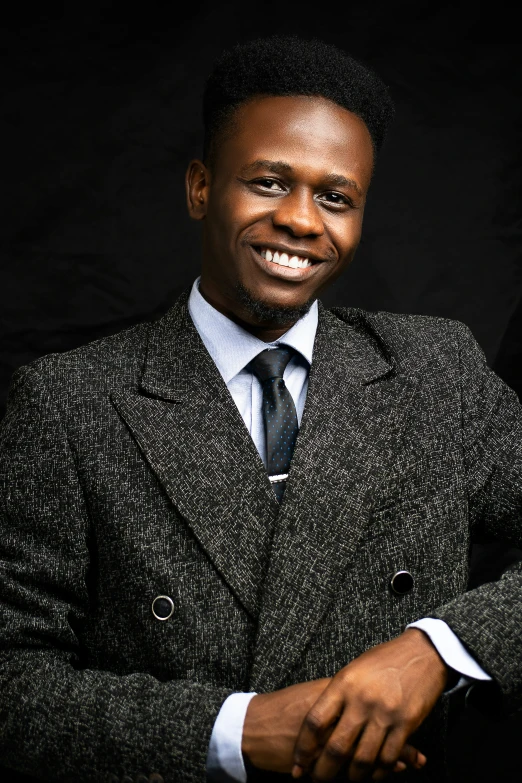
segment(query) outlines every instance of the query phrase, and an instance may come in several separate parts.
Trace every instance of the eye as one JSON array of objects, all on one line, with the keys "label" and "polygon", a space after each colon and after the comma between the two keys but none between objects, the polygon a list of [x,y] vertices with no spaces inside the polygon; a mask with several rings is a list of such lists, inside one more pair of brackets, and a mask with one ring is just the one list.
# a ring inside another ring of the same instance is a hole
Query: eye
[{"label": "eye", "polygon": [[354,207],[354,205],[351,199],[343,194],[336,192],[327,192],[320,196],[321,199],[327,201],[330,205],[349,206]]},{"label": "eye", "polygon": [[273,192],[284,192],[285,188],[277,180],[270,178],[260,178],[253,181],[253,184],[258,186],[265,190],[269,190]]}]

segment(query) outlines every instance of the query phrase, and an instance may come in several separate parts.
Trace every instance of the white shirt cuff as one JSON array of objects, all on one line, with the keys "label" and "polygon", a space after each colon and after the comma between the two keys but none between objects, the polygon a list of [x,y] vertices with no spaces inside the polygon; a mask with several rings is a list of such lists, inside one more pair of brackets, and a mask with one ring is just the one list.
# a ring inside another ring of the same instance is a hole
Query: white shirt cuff
[{"label": "white shirt cuff", "polygon": [[233,693],[224,702],[214,724],[209,746],[207,758],[207,773],[212,780],[221,781],[234,781],[238,783],[246,783],[247,777],[242,754],[242,738],[244,722],[249,702],[257,693]]},{"label": "white shirt cuff", "polygon": [[471,680],[491,681],[492,679],[479,665],[469,653],[455,634],[443,620],[432,618],[424,618],[408,625],[407,628],[418,628],[428,635],[440,656],[447,665],[462,675],[456,686],[448,692],[452,692],[469,684]]}]

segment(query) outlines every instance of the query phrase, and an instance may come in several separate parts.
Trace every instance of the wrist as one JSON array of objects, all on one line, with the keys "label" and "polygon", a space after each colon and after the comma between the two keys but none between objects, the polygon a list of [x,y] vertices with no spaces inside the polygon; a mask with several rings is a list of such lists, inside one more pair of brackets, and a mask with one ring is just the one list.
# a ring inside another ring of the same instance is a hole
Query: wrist
[{"label": "wrist", "polygon": [[419,628],[407,628],[403,633],[411,638],[412,643],[414,643],[423,654],[428,655],[431,659],[433,667],[441,681],[442,690],[448,689],[448,686],[453,687],[453,679],[458,677],[458,673],[446,664],[428,635],[424,631]]},{"label": "wrist", "polygon": [[262,694],[258,694],[250,700],[245,716],[243,727],[241,746],[241,751],[246,765],[250,765],[255,746],[256,728],[258,724],[258,716],[260,701],[263,702]]}]

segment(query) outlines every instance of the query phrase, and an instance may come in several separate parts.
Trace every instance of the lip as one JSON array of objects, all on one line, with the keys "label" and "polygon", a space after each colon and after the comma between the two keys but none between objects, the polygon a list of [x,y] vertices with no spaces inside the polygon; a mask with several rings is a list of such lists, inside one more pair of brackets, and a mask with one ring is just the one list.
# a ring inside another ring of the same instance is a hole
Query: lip
[{"label": "lip", "polygon": [[[250,245],[250,249],[256,263],[260,267],[271,276],[290,281],[301,281],[306,280],[313,276],[317,273],[323,262],[314,259],[310,256],[303,252],[291,251],[281,246],[264,244],[254,246]],[[299,255],[302,257],[307,257],[313,262],[311,266],[304,268],[293,268],[279,265],[262,257],[255,247],[267,248],[294,255]]]}]

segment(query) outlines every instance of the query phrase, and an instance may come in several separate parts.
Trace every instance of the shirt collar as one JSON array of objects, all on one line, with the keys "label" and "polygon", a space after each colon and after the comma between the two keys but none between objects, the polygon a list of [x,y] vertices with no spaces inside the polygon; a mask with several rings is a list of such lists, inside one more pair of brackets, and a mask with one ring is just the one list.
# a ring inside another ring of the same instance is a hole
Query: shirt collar
[{"label": "shirt collar", "polygon": [[256,356],[264,349],[281,344],[290,346],[300,353],[311,366],[313,350],[318,321],[318,305],[316,299],[306,315],[301,318],[283,335],[272,343],[266,343],[253,335],[214,308],[199,292],[199,276],[193,284],[188,303],[189,313],[203,342],[224,380],[226,384],[236,375]]}]

